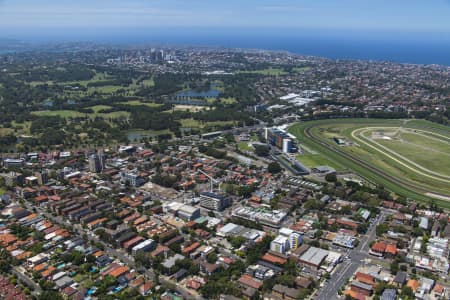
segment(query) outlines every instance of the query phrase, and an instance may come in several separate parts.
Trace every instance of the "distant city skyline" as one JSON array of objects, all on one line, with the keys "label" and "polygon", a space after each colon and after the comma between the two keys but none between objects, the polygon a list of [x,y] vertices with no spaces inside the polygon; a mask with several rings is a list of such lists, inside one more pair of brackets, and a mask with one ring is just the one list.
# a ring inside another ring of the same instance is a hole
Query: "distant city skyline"
[{"label": "distant city skyline", "polygon": [[173,30],[177,28],[192,28],[193,32],[217,29],[231,32],[238,28],[256,33],[259,29],[285,30],[295,32],[295,30],[359,32],[397,32],[411,35],[433,33],[440,39],[450,40],[450,1],[446,0],[427,1],[415,0],[398,0],[394,1],[380,0],[367,1],[359,0],[257,0],[231,0],[223,1],[201,0],[89,0],[70,1],[66,0],[0,0],[0,26],[3,30],[0,37],[6,37],[34,35],[35,37],[53,35],[72,34],[78,37],[95,33],[110,33],[115,30],[122,33],[133,31],[157,30],[161,32]]}]

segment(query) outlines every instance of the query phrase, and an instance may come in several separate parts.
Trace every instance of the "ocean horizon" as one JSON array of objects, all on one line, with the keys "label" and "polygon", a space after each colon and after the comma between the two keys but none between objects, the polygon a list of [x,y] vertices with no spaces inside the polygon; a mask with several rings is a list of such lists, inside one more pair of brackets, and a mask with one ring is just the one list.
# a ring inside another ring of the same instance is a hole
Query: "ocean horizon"
[{"label": "ocean horizon", "polygon": [[450,66],[450,38],[446,35],[445,39],[441,38],[439,34],[425,35],[372,34],[342,34],[303,32],[280,32],[248,31],[232,33],[221,31],[191,31],[184,29],[167,31],[158,31],[153,29],[147,32],[141,30],[129,32],[116,31],[105,33],[94,32],[89,34],[80,35],[75,33],[64,35],[42,36],[19,36],[20,40],[36,43],[49,42],[80,42],[109,43],[119,45],[149,45],[172,46],[194,46],[255,49],[278,51],[285,51],[301,55],[321,57],[332,59],[353,60],[384,61],[415,64],[436,64]]}]

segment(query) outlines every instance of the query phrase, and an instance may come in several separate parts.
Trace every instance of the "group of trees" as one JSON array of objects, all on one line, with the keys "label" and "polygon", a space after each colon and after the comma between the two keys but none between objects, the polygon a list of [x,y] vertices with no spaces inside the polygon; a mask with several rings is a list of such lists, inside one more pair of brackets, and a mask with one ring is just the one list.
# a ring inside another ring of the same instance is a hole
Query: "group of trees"
[{"label": "group of trees", "polygon": [[21,224],[16,223],[14,224],[13,224],[9,227],[11,231],[11,233],[15,235],[18,239],[23,240],[27,239],[33,232],[33,231],[30,227],[19,225]]},{"label": "group of trees", "polygon": [[263,157],[267,157],[270,153],[270,147],[267,145],[263,145],[255,144],[254,147],[254,151],[256,155]]},{"label": "group of trees", "polygon": [[9,273],[12,267],[16,264],[15,260],[8,251],[7,251],[1,247],[0,248],[0,273],[7,274]]},{"label": "group of trees", "polygon": [[231,108],[220,107],[213,110],[203,111],[198,112],[193,114],[193,118],[204,122],[223,121],[237,121],[244,122],[248,125],[252,125],[254,122],[249,118],[247,113],[240,112],[235,109]]},{"label": "group of trees", "polygon": [[279,163],[277,162],[271,162],[270,164],[269,162],[268,168],[268,172],[273,173],[271,174],[275,174],[278,173],[282,171],[282,169]]},{"label": "group of trees", "polygon": [[222,151],[217,149],[213,147],[207,147],[203,145],[200,145],[199,147],[199,151],[206,154],[206,155],[211,156],[218,159],[222,159],[226,157],[227,153],[226,151]]},{"label": "group of trees", "polygon": [[137,128],[147,130],[160,130],[169,129],[172,131],[179,131],[180,123],[174,120],[171,114],[153,110],[148,108],[144,108],[140,105],[139,109],[134,109],[131,113],[131,124],[132,128]]},{"label": "group of trees", "polygon": [[30,127],[30,131],[32,134],[36,134],[44,132],[50,128],[60,128],[66,125],[66,121],[65,119],[58,116],[50,116],[48,117],[41,117],[37,118],[32,122]]},{"label": "group of trees", "polygon": [[150,97],[159,99],[161,96],[170,95],[182,89],[183,85],[190,77],[184,74],[171,74],[160,74],[154,78],[154,85],[150,87],[143,87],[139,89],[136,93],[136,95],[148,98]]},{"label": "group of trees", "polygon": [[89,68],[79,64],[70,64],[63,67],[51,66],[44,68],[34,68],[30,70],[22,75],[24,80],[28,82],[37,81],[43,81],[41,82],[50,81],[64,82],[77,81],[88,80],[92,79],[95,75],[95,71]]},{"label": "group of trees", "polygon": [[233,295],[237,297],[241,297],[241,289],[233,281],[237,279],[242,273],[245,269],[245,263],[239,260],[234,263],[226,269],[222,269],[215,273],[211,275],[206,284],[201,288],[201,292],[203,296],[207,299],[214,299],[221,294],[228,294]]},{"label": "group of trees", "polygon": [[177,186],[177,184],[180,179],[180,177],[175,175],[169,174],[156,173],[152,178],[151,180],[152,182],[165,187],[169,187],[176,188]]},{"label": "group of trees", "polygon": [[239,105],[241,109],[247,106],[253,105],[257,104],[257,99],[255,89],[254,87],[256,82],[259,80],[260,76],[251,74],[237,74],[234,76],[227,76],[219,78],[224,82],[224,91],[221,96],[225,98],[231,97],[239,100]]},{"label": "group of trees", "polygon": [[69,263],[69,262],[75,265],[79,266],[84,263],[94,263],[96,258],[92,255],[84,255],[82,252],[78,251],[73,251],[69,253],[65,253],[61,258],[63,262]]},{"label": "group of trees", "polygon": [[17,138],[16,136],[12,134],[7,134],[9,135],[0,136],[0,145],[11,145],[16,143],[17,142]]}]

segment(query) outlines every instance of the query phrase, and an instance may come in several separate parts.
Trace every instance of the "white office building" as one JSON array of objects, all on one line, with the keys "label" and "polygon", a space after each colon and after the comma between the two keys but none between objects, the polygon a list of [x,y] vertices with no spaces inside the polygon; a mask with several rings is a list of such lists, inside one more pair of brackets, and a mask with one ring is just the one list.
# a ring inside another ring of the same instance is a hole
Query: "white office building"
[{"label": "white office building", "polygon": [[279,235],[272,241],[270,247],[271,251],[283,254],[287,251],[289,250],[289,240],[287,237],[280,235]]}]

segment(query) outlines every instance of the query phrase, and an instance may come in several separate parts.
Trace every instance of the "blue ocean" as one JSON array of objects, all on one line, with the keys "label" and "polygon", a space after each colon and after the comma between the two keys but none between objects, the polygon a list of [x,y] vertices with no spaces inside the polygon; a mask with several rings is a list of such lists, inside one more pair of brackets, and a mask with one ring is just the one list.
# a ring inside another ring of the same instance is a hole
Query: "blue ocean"
[{"label": "blue ocean", "polygon": [[345,39],[325,37],[280,37],[274,36],[265,38],[255,37],[212,37],[206,38],[193,37],[189,38],[180,37],[172,40],[168,40],[167,44],[182,44],[191,45],[214,46],[233,48],[244,48],[289,51],[296,54],[329,58],[334,59],[344,59],[363,60],[386,61],[416,64],[437,64],[450,66],[450,42],[429,41],[393,40],[372,40],[353,38]]},{"label": "blue ocean", "polygon": [[279,29],[214,29],[208,30],[196,28],[164,29],[159,30],[154,28],[147,31],[138,30],[121,35],[120,30],[111,35],[105,35],[101,37],[112,42],[135,43],[149,43],[171,45],[181,45],[214,46],[230,48],[245,48],[288,51],[297,54],[324,57],[334,59],[348,59],[386,61],[417,64],[437,64],[450,66],[450,34],[439,32],[352,31],[332,30],[312,30],[308,29],[296,30],[289,29],[285,30]]},{"label": "blue ocean", "polygon": [[222,29],[187,28],[157,28],[126,30],[118,28],[103,31],[95,30],[87,32],[73,32],[67,31],[63,34],[57,33],[50,35],[34,35],[30,36],[18,35],[9,37],[37,42],[65,42],[83,41],[118,44],[129,44],[173,46],[181,45],[186,46],[208,46],[232,48],[244,48],[286,51],[303,55],[324,57],[334,59],[347,59],[385,61],[418,64],[437,64],[450,66],[450,34],[437,32],[381,32],[359,31],[302,30],[262,29],[234,29],[230,28]]}]

